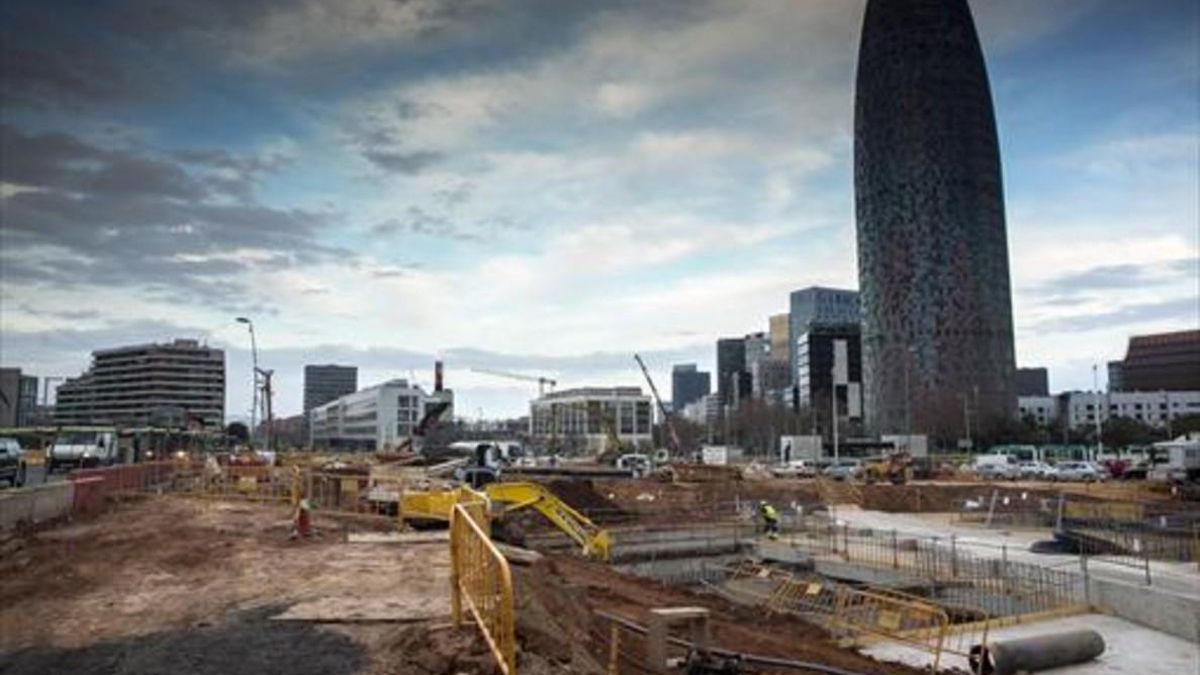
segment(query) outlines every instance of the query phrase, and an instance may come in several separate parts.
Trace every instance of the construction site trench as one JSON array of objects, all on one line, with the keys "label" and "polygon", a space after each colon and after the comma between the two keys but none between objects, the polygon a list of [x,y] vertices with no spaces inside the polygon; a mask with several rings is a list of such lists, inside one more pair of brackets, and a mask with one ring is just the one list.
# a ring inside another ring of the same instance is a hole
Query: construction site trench
[{"label": "construction site trench", "polygon": [[[647,673],[647,638],[636,629],[652,623],[656,609],[686,607],[707,609],[712,651],[743,656],[739,672],[927,673],[936,653],[944,669],[980,635],[977,625],[1006,618],[1089,612],[1086,589],[1071,573],[1051,574],[1022,558],[1027,545],[1004,549],[1003,565],[968,540],[936,544],[854,525],[855,512],[961,514],[964,502],[994,501],[988,517],[1002,519],[1013,500],[1048,505],[1059,496],[1030,487],[1010,486],[1000,498],[986,485],[865,486],[852,506],[812,480],[662,482],[644,479],[549,480],[542,485],[614,537],[610,561],[585,559],[574,542],[534,510],[516,511],[497,522],[493,536],[510,547],[515,600],[517,673]],[[450,555],[446,531],[438,528],[395,532],[394,520],[315,510],[313,538],[291,539],[294,512],[286,503],[166,494],[122,494],[85,519],[0,535],[0,674],[13,673],[397,673],[494,673],[498,668],[485,640],[469,621],[456,628],[451,621]],[[785,512],[783,537],[777,541],[764,537],[756,509],[767,500]],[[902,641],[919,658],[876,660],[871,644]],[[688,650],[675,646],[670,653],[683,658]]]}]

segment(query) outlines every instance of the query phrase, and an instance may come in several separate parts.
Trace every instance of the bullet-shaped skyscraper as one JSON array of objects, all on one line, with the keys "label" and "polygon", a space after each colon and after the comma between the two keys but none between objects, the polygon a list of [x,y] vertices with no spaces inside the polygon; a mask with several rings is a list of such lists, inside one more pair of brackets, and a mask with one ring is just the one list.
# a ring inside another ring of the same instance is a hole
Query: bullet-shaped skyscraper
[{"label": "bullet-shaped skyscraper", "polygon": [[1008,255],[999,151],[993,105],[982,52],[967,0],[867,0],[857,71],[855,121],[855,186],[863,348],[865,401],[869,426],[881,433],[927,432],[946,439],[989,429],[1015,414],[1013,329]]}]

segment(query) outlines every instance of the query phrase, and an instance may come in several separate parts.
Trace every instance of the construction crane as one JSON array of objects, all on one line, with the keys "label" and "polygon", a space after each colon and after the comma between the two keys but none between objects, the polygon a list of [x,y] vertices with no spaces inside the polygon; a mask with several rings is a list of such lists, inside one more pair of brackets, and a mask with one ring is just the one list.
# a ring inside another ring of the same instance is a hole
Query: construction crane
[{"label": "construction crane", "polygon": [[537,382],[539,387],[539,396],[544,395],[546,384],[552,391],[557,384],[556,380],[546,377],[525,375],[517,373],[480,368],[471,368],[472,372],[487,374],[495,376],[524,381]]},{"label": "construction crane", "polygon": [[639,354],[635,353],[634,356],[648,384],[662,416],[668,432],[668,439],[671,453],[678,456],[680,452],[680,441],[671,416],[666,409],[646,366]]}]

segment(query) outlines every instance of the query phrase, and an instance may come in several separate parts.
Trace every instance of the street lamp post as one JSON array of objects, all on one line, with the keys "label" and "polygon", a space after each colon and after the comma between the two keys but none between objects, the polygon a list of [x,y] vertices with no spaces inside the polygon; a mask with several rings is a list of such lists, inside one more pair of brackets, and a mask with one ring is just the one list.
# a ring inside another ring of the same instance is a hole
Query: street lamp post
[{"label": "street lamp post", "polygon": [[915,345],[908,345],[905,363],[905,406],[906,428],[906,449],[911,452],[912,434],[912,414],[911,391],[911,373],[912,361],[914,358],[917,350]]},{"label": "street lamp post", "polygon": [[257,427],[258,387],[258,383],[259,371],[257,357],[256,339],[253,322],[248,317],[237,317],[236,322],[247,324],[251,340],[252,352],[252,404],[250,420],[249,441],[252,450],[256,449],[255,444],[255,439]]}]

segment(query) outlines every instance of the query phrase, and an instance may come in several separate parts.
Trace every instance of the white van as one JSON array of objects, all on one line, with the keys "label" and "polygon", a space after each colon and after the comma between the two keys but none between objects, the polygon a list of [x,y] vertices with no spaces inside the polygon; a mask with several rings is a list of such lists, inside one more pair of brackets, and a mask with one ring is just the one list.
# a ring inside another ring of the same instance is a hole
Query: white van
[{"label": "white van", "polygon": [[1015,480],[1020,477],[1020,468],[1017,458],[1012,455],[1004,454],[977,455],[972,462],[971,470],[979,477],[985,479],[998,479]]},{"label": "white van", "polygon": [[47,459],[48,471],[52,472],[61,467],[68,466],[83,468],[112,464],[116,462],[118,455],[115,432],[111,430],[63,430],[58,434],[50,448]]}]

